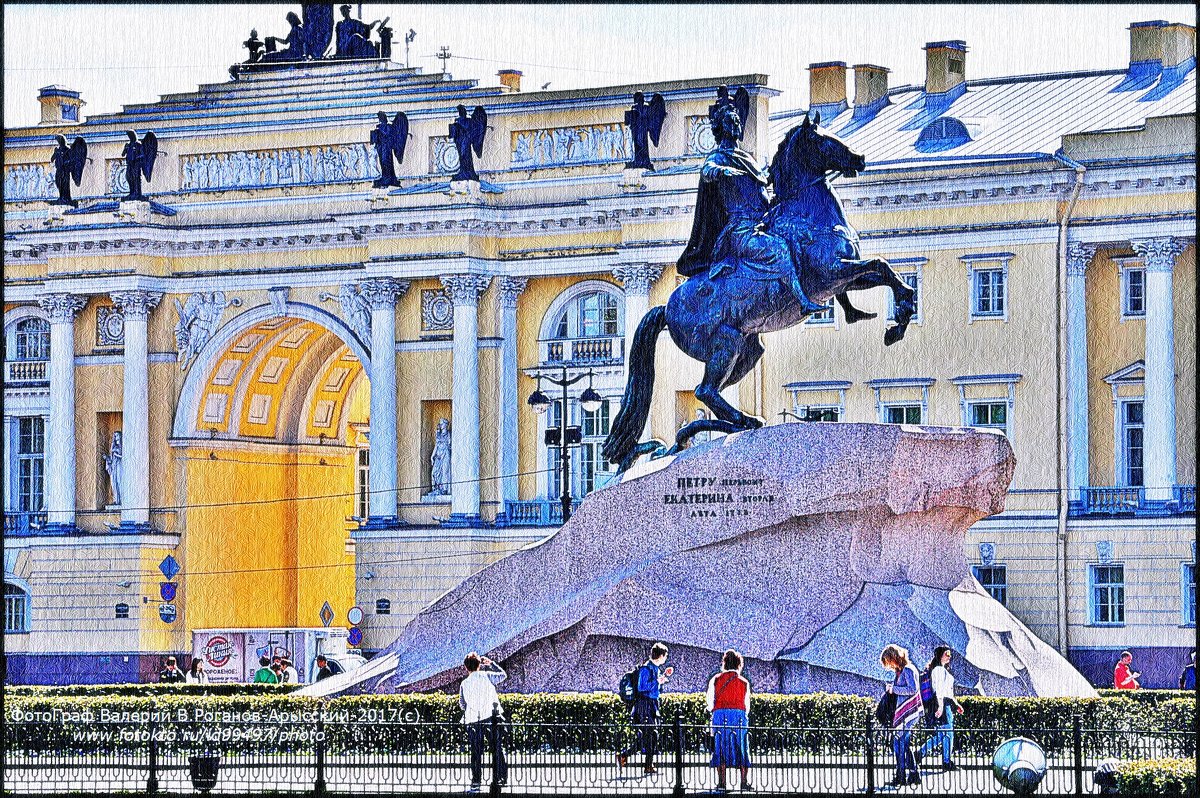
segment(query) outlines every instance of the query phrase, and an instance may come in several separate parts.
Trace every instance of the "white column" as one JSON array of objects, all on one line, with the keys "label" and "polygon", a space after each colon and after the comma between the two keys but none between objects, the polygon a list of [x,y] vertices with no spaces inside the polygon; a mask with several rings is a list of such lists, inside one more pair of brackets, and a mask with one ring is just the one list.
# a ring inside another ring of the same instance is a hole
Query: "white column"
[{"label": "white column", "polygon": [[39,299],[39,305],[50,315],[50,358],[49,367],[50,403],[44,467],[48,533],[67,533],[75,524],[76,494],[75,466],[76,458],[75,434],[74,339],[74,317],[86,304],[86,297],[63,293],[55,293]]},{"label": "white column", "polygon": [[111,297],[124,318],[124,370],[122,432],[122,444],[121,527],[130,530],[150,529],[149,457],[150,453],[148,428],[149,412],[148,355],[147,325],[149,313],[157,306],[163,293],[143,290],[112,292]]},{"label": "white column", "polygon": [[613,275],[623,285],[625,306],[624,311],[625,346],[624,359],[628,375],[628,360],[634,336],[638,326],[649,309],[649,299],[650,289],[663,272],[663,266],[657,264],[641,263],[639,264],[624,264],[613,269]]},{"label": "white column", "polygon": [[408,288],[410,282],[389,278],[378,278],[365,281],[361,287],[361,294],[370,309],[371,356],[370,369],[370,402],[369,517],[364,527],[385,528],[398,526],[397,473],[397,409],[396,338],[395,305],[398,299]]},{"label": "white column", "polygon": [[450,525],[469,526],[479,522],[480,500],[479,478],[480,466],[478,328],[478,299],[490,282],[490,277],[479,275],[453,275],[440,278],[454,306],[452,418],[451,442],[452,492]]},{"label": "white column", "polygon": [[500,496],[502,513],[506,503],[516,501],[518,497],[518,414],[520,406],[517,381],[518,372],[517,335],[517,298],[524,290],[528,282],[526,278],[503,277],[498,280],[497,311],[501,342],[498,381],[499,420],[498,439],[498,473],[500,477]]},{"label": "white column", "polygon": [[1075,502],[1083,500],[1079,490],[1089,485],[1089,454],[1087,347],[1085,279],[1086,270],[1096,251],[1096,246],[1072,242],[1067,251],[1066,302],[1066,397],[1067,472],[1068,501]]},{"label": "white column", "polygon": [[1172,274],[1176,258],[1183,250],[1183,242],[1179,239],[1164,237],[1131,242],[1135,252],[1145,259],[1146,279],[1145,367],[1144,394],[1144,472],[1147,501],[1169,501],[1176,478],[1176,444],[1174,320]]}]

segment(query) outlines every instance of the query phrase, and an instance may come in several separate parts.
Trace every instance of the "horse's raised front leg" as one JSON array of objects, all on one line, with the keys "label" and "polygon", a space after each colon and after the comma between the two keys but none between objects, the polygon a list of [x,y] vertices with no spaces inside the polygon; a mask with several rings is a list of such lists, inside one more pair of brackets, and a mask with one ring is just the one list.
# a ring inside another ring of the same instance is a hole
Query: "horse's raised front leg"
[{"label": "horse's raised front leg", "polygon": [[880,286],[887,286],[892,290],[895,307],[895,325],[885,330],[884,343],[889,346],[902,339],[911,320],[916,311],[916,292],[904,282],[886,260],[879,258],[856,261],[844,259],[842,264],[867,270],[847,285],[845,290],[863,290]]},{"label": "horse's raised front leg", "polygon": [[[836,299],[842,309],[845,320],[850,324],[860,321],[868,320],[876,318],[877,314],[869,312],[862,311],[853,306],[850,302],[846,291],[836,295]],[[846,290],[857,290],[857,286],[848,286]]]}]

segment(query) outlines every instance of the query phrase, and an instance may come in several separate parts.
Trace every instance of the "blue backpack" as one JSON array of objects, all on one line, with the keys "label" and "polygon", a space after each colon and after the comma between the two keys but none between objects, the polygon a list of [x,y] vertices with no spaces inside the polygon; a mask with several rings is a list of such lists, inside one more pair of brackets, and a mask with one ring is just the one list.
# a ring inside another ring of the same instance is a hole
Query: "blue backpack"
[{"label": "blue backpack", "polygon": [[640,664],[632,670],[624,674],[621,678],[618,687],[618,694],[623,703],[628,706],[632,706],[636,701],[639,694],[638,688],[638,684],[642,667]]},{"label": "blue backpack", "polygon": [[937,698],[932,686],[930,670],[922,670],[919,675],[919,690],[927,722],[932,722],[939,707]]}]

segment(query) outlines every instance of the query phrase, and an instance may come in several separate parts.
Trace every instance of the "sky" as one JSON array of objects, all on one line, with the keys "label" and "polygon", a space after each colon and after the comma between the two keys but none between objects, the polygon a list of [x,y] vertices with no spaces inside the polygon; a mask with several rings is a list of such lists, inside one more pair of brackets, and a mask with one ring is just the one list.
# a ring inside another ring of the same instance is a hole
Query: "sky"
[{"label": "sky", "polygon": [[[889,67],[891,86],[924,82],[924,43],[955,38],[968,42],[967,79],[1066,70],[1123,68],[1129,57],[1129,22],[1159,19],[1196,25],[1194,5],[878,5],[858,4],[800,5],[499,5],[363,3],[362,18],[367,21],[389,17],[394,33],[393,61],[404,62],[404,33],[415,29],[410,63],[432,73],[443,68],[435,55],[444,45],[451,51],[448,70],[455,78],[477,79],[483,85],[498,85],[497,69],[521,69],[524,91],[535,91],[548,82],[550,90],[762,73],[784,94],[773,103],[773,111],[805,106],[808,100],[807,65],[817,62],[871,63]],[[286,13],[300,4],[222,5],[8,4],[4,5],[4,123],[7,128],[38,123],[38,88],[55,83],[82,92],[84,116],[117,111],[125,104],[153,102],[162,94],[193,91],[201,84],[228,81],[227,66],[247,58],[241,45],[253,27],[261,37],[287,35]]]}]

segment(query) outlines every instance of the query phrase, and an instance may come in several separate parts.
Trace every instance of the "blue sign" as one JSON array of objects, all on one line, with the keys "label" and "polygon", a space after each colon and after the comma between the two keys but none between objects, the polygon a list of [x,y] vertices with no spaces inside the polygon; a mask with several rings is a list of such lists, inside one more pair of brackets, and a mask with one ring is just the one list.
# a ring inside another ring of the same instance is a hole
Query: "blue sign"
[{"label": "blue sign", "polygon": [[159,569],[167,580],[171,580],[180,572],[180,567],[178,563],[172,555],[167,555],[159,565]]},{"label": "blue sign", "polygon": [[351,627],[349,630],[348,641],[351,646],[358,647],[361,643],[363,638],[363,634],[361,629],[357,627]]},{"label": "blue sign", "polygon": [[177,595],[177,583],[173,582],[160,583],[160,595],[163,601],[170,602],[174,601]]},{"label": "blue sign", "polygon": [[159,611],[160,619],[165,623],[173,623],[177,617],[177,609],[174,603],[163,603],[159,605]]}]

